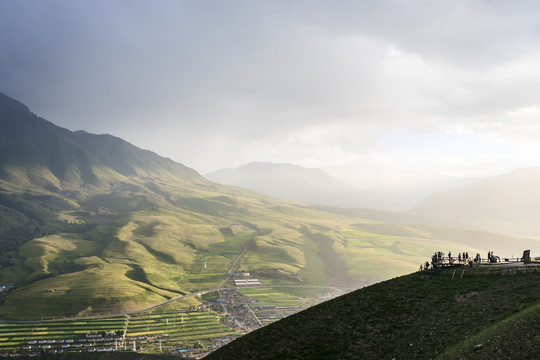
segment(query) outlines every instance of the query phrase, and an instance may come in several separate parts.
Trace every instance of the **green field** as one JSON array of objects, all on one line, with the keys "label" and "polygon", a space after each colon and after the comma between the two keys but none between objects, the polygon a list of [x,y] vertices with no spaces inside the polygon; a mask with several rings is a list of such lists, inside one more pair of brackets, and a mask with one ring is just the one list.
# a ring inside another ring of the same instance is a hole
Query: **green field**
[{"label": "green field", "polygon": [[126,317],[103,317],[105,318],[66,321],[50,321],[30,323],[4,323],[0,324],[0,351],[3,352],[9,351],[10,352],[20,351],[30,341],[35,341],[47,339],[53,339],[57,340],[62,339],[83,339],[87,333],[106,331],[115,331],[124,329],[126,322]]},{"label": "green field", "polygon": [[[85,339],[86,334],[112,331],[123,335],[125,329],[127,342],[123,343],[119,340],[114,341],[114,346],[119,350],[131,350],[133,340],[145,352],[158,352],[160,341],[163,351],[172,350],[184,347],[192,347],[195,341],[201,341],[205,344],[210,344],[213,339],[237,335],[232,330],[220,323],[219,316],[214,312],[182,312],[169,310],[169,312],[151,313],[145,313],[128,316],[107,317],[90,319],[46,321],[30,323],[0,323],[0,353],[18,352],[25,347],[32,346],[35,352],[39,350],[37,342],[45,340],[56,340],[52,348],[60,348],[61,344],[67,344],[64,340],[69,339],[74,340],[70,344],[82,344],[82,349],[87,349],[103,346],[98,342],[87,341],[80,343],[78,339]],[[63,351],[79,350],[71,345]]]},{"label": "green field", "polygon": [[[220,323],[219,318],[215,312],[173,312],[175,313],[147,314],[134,316],[130,316],[128,330],[126,335],[129,337],[150,336],[160,336],[166,333],[167,342],[161,344],[163,345],[179,347],[185,346],[187,347],[192,346],[195,340],[199,340],[207,344],[211,343],[212,339],[230,336],[236,334],[232,330]],[[146,349],[151,352],[155,350],[155,345]]]}]

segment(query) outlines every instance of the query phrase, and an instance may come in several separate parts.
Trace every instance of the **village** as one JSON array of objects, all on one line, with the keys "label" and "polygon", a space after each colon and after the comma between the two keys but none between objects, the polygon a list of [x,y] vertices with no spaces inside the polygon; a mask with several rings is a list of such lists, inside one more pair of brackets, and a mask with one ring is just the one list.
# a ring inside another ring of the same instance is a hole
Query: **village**
[{"label": "village", "polygon": [[[0,356],[38,356],[45,353],[82,352],[109,352],[118,351],[167,353],[196,359],[201,358],[238,337],[333,297],[345,292],[336,290],[318,298],[304,299],[286,303],[265,303],[254,299],[242,293],[243,288],[260,288],[272,291],[272,287],[268,286],[247,272],[232,272],[220,288],[215,290],[217,298],[213,301],[205,301],[200,305],[190,307],[186,315],[177,316],[170,314],[168,318],[159,320],[165,323],[158,327],[152,327],[150,320],[142,320],[141,324],[149,324],[142,327],[134,337],[127,334],[128,324],[133,324],[134,318],[127,315],[111,320],[102,320],[107,326],[117,330],[108,330],[87,332],[78,339],[75,335],[71,338],[53,337],[54,332],[63,333],[61,328],[45,332],[47,324],[26,325],[33,336],[28,336],[21,342],[16,351],[0,351]],[[174,326],[184,326],[188,321],[188,317],[195,318],[197,314],[202,317],[208,314],[220,320],[215,326],[226,326],[230,331],[222,335],[218,334],[204,342],[194,340],[186,342],[181,336],[173,334],[165,329]],[[80,323],[91,323],[81,318]],[[41,328],[43,336],[37,336]],[[81,325],[83,329],[89,325]],[[13,327],[20,325],[13,323]],[[152,322],[159,321],[153,318]],[[74,325],[64,325],[70,327]]]}]

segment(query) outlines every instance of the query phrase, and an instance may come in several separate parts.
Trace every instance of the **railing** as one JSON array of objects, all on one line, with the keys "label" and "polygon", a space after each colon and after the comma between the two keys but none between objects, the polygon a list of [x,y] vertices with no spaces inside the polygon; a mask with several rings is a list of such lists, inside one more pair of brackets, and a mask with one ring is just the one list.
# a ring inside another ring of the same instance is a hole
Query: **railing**
[{"label": "railing", "polygon": [[[455,268],[452,275],[452,279],[456,278],[461,278],[468,273],[476,275],[489,274],[494,274],[498,273],[501,275],[522,273],[525,272],[540,272],[540,263],[521,264],[500,262],[498,263],[493,263],[475,264],[471,267],[460,264],[454,264]],[[440,266],[439,268],[431,269],[431,271],[439,271],[444,267],[448,268],[450,263],[446,263],[445,266]]]}]

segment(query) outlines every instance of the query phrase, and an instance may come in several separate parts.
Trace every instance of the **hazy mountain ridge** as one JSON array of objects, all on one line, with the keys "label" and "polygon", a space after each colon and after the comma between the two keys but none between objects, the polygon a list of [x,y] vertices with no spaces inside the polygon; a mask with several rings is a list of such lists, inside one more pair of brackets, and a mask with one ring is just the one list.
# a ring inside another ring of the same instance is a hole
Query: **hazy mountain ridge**
[{"label": "hazy mountain ridge", "polygon": [[524,236],[540,237],[540,228],[537,215],[540,211],[540,189],[538,185],[540,181],[540,167],[517,169],[509,173],[483,180],[474,185],[460,189],[435,193],[408,213],[414,215],[430,217],[467,225],[475,228]]},{"label": "hazy mountain ridge", "polygon": [[213,181],[224,184],[239,186],[278,197],[307,203],[352,208],[377,208],[377,200],[376,196],[337,179],[320,169],[307,168],[297,165],[286,163],[277,164],[271,163],[253,162],[234,169],[222,169],[204,176]]},{"label": "hazy mountain ridge", "polygon": [[[442,189],[452,189],[464,187],[477,182],[479,179],[442,177],[413,182],[409,181],[401,184],[383,181],[384,175],[375,169],[368,167],[352,167],[357,172],[356,179],[351,182],[344,182],[331,175],[323,169],[309,168],[287,163],[274,163],[252,162],[233,169],[222,169],[205,175],[206,178],[219,183],[238,186],[279,197],[304,202],[308,204],[330,206],[345,208],[362,208],[398,212],[407,211],[425,199],[435,191]],[[337,172],[344,176],[344,168],[339,168]],[[337,171],[331,167],[328,171]]]}]

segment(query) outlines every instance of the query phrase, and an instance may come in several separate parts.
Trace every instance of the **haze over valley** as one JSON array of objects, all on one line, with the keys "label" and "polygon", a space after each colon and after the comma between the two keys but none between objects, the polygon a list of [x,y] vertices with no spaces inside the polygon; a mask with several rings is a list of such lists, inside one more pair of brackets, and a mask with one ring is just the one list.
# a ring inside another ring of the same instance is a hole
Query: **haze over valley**
[{"label": "haze over valley", "polygon": [[439,178],[411,183],[389,184],[381,183],[377,177],[382,176],[374,169],[364,169],[365,178],[353,185],[337,179],[320,169],[311,169],[292,164],[280,164],[253,162],[234,169],[222,169],[204,176],[209,179],[220,183],[243,187],[280,197],[315,204],[320,204],[348,208],[367,208],[391,211],[402,211],[409,210],[437,191],[459,188],[480,181],[476,179]]}]

